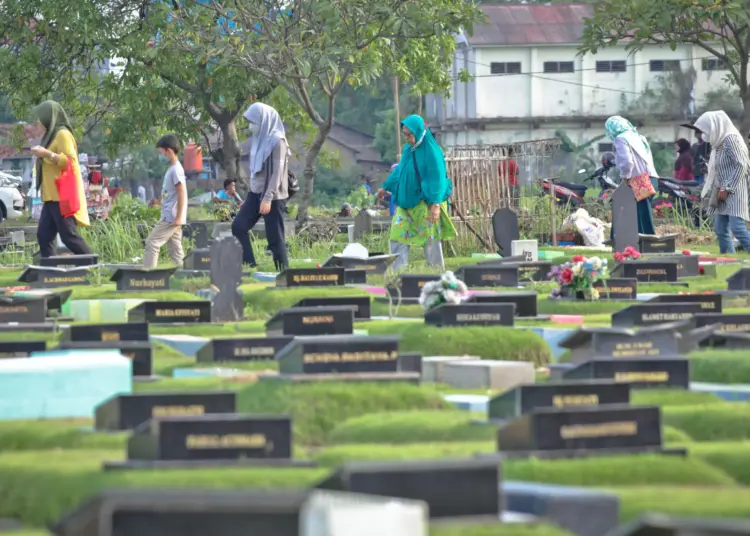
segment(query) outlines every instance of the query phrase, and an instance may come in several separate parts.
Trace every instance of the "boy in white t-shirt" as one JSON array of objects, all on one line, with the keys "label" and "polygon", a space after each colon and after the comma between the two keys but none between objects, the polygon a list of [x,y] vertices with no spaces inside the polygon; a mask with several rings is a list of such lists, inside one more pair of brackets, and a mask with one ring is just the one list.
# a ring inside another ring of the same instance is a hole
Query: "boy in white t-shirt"
[{"label": "boy in white t-shirt", "polygon": [[169,256],[175,265],[182,266],[184,255],[182,244],[182,226],[186,224],[187,202],[186,180],[184,170],[178,159],[180,148],[180,142],[176,136],[170,134],[163,136],[156,145],[161,157],[170,163],[169,167],[164,177],[162,188],[161,218],[147,238],[143,263],[144,268],[150,269],[156,267],[160,249],[166,242]]}]

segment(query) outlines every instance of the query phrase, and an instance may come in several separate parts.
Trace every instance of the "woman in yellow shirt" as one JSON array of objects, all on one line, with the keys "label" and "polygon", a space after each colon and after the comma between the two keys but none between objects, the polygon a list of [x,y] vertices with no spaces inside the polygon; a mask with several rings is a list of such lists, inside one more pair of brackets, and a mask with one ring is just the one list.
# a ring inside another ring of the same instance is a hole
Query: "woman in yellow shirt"
[{"label": "woman in yellow shirt", "polygon": [[[74,254],[92,254],[92,250],[78,233],[77,227],[90,225],[83,183],[78,160],[77,145],[72,133],[72,128],[67,114],[59,103],[52,101],[45,101],[34,109],[34,114],[46,131],[39,146],[32,147],[31,151],[36,157],[36,175],[37,185],[41,185],[41,197],[43,206],[38,225],[37,235],[41,257],[46,258],[55,255],[55,242],[58,234],[66,247]],[[69,161],[78,180],[78,193],[80,201],[80,209],[73,216],[63,217],[60,210],[59,195],[55,181],[66,169]]]}]

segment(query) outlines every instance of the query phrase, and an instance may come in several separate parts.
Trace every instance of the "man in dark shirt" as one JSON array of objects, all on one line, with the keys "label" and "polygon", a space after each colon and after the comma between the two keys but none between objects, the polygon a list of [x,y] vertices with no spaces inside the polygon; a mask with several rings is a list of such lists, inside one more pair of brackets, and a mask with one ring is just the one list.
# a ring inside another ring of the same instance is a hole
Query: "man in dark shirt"
[{"label": "man in dark shirt", "polygon": [[710,144],[703,140],[701,132],[696,131],[696,136],[697,142],[692,146],[693,164],[693,174],[694,180],[700,183],[703,183],[707,170],[707,166],[711,150]]}]

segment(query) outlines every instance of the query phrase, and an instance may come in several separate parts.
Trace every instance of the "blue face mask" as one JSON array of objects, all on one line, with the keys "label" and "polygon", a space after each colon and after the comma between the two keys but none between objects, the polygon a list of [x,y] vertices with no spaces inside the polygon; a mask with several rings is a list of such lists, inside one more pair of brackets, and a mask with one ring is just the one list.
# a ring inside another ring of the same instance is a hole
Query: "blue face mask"
[{"label": "blue face mask", "polygon": [[164,155],[161,153],[159,153],[159,160],[166,163],[167,162],[169,162],[169,158],[168,158]]}]

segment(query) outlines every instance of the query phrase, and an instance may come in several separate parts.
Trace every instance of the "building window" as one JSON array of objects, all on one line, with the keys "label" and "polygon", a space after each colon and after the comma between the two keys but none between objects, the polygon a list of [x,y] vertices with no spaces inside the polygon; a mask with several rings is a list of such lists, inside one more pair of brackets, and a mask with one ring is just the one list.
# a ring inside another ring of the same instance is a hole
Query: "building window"
[{"label": "building window", "polygon": [[651,60],[649,63],[651,73],[652,72],[680,71],[680,60]]},{"label": "building window", "polygon": [[614,151],[614,147],[613,143],[599,143],[598,145],[598,149],[599,153],[611,152]]},{"label": "building window", "polygon": [[702,59],[702,71],[708,71],[727,70],[728,68],[726,64],[722,61],[718,59]]},{"label": "building window", "polygon": [[570,62],[544,62],[543,67],[545,73],[572,73],[575,71],[574,66],[574,62],[570,61]]},{"label": "building window", "polygon": [[607,73],[615,72],[619,73],[622,72],[626,72],[626,62],[623,60],[616,60],[612,61],[596,61],[596,72]]},{"label": "building window", "polygon": [[492,62],[490,65],[491,74],[497,75],[500,74],[521,74],[521,62]]}]

